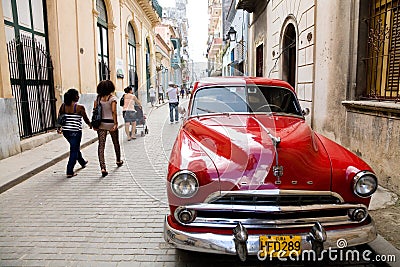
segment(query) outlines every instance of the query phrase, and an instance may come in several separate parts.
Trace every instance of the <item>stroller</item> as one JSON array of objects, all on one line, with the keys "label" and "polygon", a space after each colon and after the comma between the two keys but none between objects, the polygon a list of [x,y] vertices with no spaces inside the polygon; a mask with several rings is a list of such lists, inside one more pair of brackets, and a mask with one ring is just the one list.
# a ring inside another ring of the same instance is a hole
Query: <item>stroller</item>
[{"label": "stroller", "polygon": [[139,106],[135,105],[136,115],[136,129],[135,134],[137,134],[138,130],[141,129],[141,136],[143,136],[149,132],[146,123],[146,117],[143,113],[143,112],[142,108],[139,108]]}]

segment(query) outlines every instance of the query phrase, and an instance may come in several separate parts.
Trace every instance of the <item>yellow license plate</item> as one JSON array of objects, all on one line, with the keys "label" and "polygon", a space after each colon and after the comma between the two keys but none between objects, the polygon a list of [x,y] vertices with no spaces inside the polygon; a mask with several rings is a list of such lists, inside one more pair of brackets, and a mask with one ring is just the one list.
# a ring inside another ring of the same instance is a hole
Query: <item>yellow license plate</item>
[{"label": "yellow license plate", "polygon": [[260,246],[260,256],[263,257],[267,256],[274,257],[287,257],[290,255],[300,255],[301,251],[301,236],[294,236],[292,235],[288,236],[283,235],[279,236],[259,236]]}]

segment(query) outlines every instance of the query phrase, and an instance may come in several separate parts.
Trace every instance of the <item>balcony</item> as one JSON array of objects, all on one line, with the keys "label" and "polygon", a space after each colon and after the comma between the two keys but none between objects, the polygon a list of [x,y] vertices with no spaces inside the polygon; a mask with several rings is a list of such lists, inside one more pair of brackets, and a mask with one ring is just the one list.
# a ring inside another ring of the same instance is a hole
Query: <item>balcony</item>
[{"label": "balcony", "polygon": [[222,46],[222,38],[213,38],[213,39],[209,47],[208,54],[210,59],[216,56],[220,50]]},{"label": "balcony", "polygon": [[174,49],[174,51],[171,60],[171,67],[175,69],[180,68],[181,66],[181,56],[180,52],[181,48],[181,42],[179,38],[172,38],[170,39],[173,45]]},{"label": "balcony", "polygon": [[254,12],[257,5],[258,0],[238,0],[238,2],[236,8],[237,9],[242,9],[250,13]]},{"label": "balcony", "polygon": [[162,17],[162,8],[159,4],[157,0],[137,0],[137,2],[139,5],[144,11],[152,23],[154,25],[160,22]]},{"label": "balcony", "polygon": [[154,9],[160,18],[162,18],[162,8],[159,4],[157,0],[152,0],[152,5]]}]

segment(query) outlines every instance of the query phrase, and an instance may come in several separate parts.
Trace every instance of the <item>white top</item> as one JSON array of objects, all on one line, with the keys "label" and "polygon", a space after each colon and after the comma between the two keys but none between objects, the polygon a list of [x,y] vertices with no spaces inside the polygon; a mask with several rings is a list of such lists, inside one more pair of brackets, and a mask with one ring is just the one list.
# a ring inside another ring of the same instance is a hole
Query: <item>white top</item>
[{"label": "white top", "polygon": [[155,97],[156,96],[156,92],[154,88],[150,88],[149,91],[150,98],[151,97]]},{"label": "white top", "polygon": [[134,108],[135,102],[135,100],[136,96],[131,93],[128,93],[124,94],[124,102],[123,111],[128,111],[126,110],[135,111],[135,106]]},{"label": "white top", "polygon": [[64,126],[62,126],[63,131],[82,131],[82,116],[78,114],[65,114],[66,118],[66,122]]},{"label": "white top", "polygon": [[[72,114],[64,113],[66,117],[66,122],[64,126],[62,126],[63,131],[82,131],[82,117],[81,115],[76,113],[77,103],[75,103],[74,106],[74,113]],[[64,107],[64,112],[65,110],[65,105]]]},{"label": "white top", "polygon": [[177,89],[173,87],[169,87],[167,90],[167,93],[169,98],[169,102],[172,103],[176,103],[180,102],[178,100],[178,96],[177,93],[178,95]]}]

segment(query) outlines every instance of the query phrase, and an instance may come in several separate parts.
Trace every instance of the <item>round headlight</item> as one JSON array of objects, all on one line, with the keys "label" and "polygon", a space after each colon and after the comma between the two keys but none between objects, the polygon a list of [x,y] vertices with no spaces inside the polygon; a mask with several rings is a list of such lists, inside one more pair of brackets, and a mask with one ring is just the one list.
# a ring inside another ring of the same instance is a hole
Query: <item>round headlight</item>
[{"label": "round headlight", "polygon": [[192,172],[185,170],[183,171],[177,172],[173,177],[171,181],[171,186],[173,193],[177,196],[181,198],[189,198],[196,194],[197,193],[199,184],[195,174]]},{"label": "round headlight", "polygon": [[367,171],[362,171],[357,174],[354,178],[354,193],[358,196],[363,197],[363,198],[371,196],[376,190],[378,186],[377,180],[376,176],[372,173]]}]

